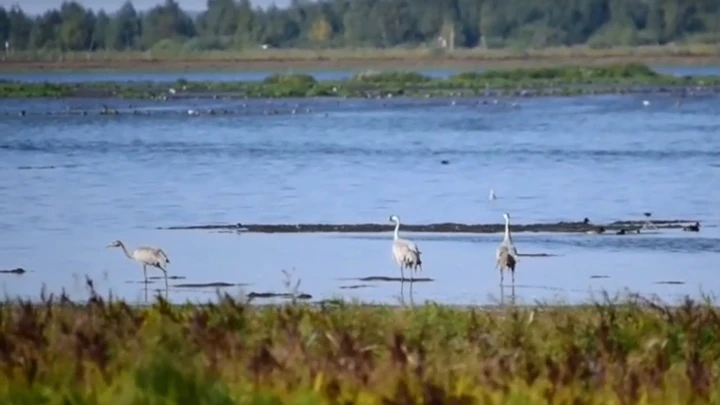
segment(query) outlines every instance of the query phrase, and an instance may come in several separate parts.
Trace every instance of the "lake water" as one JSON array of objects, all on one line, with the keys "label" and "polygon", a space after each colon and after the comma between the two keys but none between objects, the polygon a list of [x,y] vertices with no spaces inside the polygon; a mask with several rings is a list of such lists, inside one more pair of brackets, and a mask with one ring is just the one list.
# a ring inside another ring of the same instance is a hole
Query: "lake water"
[{"label": "lake water", "polygon": [[[516,233],[513,238],[520,253],[550,253],[553,257],[521,257],[517,267],[514,302],[552,301],[581,302],[604,290],[612,294],[627,291],[658,295],[670,302],[684,295],[719,294],[720,244],[718,207],[720,199],[720,94],[698,94],[677,105],[675,96],[664,94],[511,99],[485,104],[479,99],[429,99],[344,100],[326,99],[211,101],[188,100],[168,102],[104,100],[121,115],[99,116],[99,100],[0,100],[0,269],[22,267],[31,271],[23,275],[0,274],[0,282],[8,296],[37,297],[43,284],[54,293],[64,289],[74,298],[85,298],[84,276],[92,277],[99,289],[137,302],[145,299],[141,267],[105,245],[119,238],[130,247],[149,244],[162,247],[171,258],[170,273],[187,279],[170,281],[169,299],[176,301],[213,299],[215,290],[175,287],[179,283],[229,282],[247,285],[223,289],[230,293],[284,291],[282,270],[291,271],[314,300],[339,297],[394,304],[401,300],[401,283],[352,281],[366,276],[400,276],[390,254],[391,234],[252,234],[158,230],[162,226],[222,223],[384,223],[392,213],[408,223],[444,222],[502,223],[502,212],[509,211],[515,224],[590,219],[595,223],[644,218],[642,212],[651,211],[655,219],[701,220],[700,233],[672,230],[620,236]],[[413,284],[413,302],[429,300],[458,304],[489,304],[500,298],[499,274],[494,268],[494,252],[503,235],[402,234],[416,241],[424,252],[424,274],[436,281]],[[228,109],[227,115],[187,115],[187,110]],[[404,283],[402,299],[409,300],[409,283]],[[510,287],[503,288],[504,300],[513,295]],[[149,293],[164,285],[155,279]],[[492,187],[499,199],[487,201]],[[146,115],[127,114],[131,110],[152,112]]]}]

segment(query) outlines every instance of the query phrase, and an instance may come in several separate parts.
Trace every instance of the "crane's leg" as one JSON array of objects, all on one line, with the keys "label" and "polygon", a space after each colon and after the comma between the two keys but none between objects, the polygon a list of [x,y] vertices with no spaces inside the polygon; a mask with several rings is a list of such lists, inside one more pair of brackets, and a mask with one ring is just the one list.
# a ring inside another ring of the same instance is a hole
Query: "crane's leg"
[{"label": "crane's leg", "polygon": [[166,269],[160,266],[157,266],[163,271],[164,275],[165,283],[166,287],[166,291],[168,288],[168,278]]},{"label": "crane's leg", "polygon": [[514,287],[515,281],[515,273],[514,269],[511,269],[512,279],[512,284]]},{"label": "crane's leg", "polygon": [[500,274],[501,278],[500,276],[500,286],[502,286],[504,279],[504,275],[502,266],[499,267]]},{"label": "crane's leg", "polygon": [[404,278],[403,264],[401,262],[400,266],[401,276],[401,282],[404,282],[405,279]]},{"label": "crane's leg", "polygon": [[145,283],[147,286],[148,281],[147,277],[147,273],[146,269],[147,265],[143,264],[144,278]]}]

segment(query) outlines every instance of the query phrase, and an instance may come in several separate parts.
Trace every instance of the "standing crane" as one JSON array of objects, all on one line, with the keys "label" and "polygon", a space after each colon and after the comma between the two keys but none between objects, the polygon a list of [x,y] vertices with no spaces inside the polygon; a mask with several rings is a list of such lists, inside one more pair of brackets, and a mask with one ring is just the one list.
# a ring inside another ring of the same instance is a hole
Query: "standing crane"
[{"label": "standing crane", "polygon": [[142,264],[144,273],[145,283],[147,283],[147,266],[155,267],[163,271],[165,279],[166,290],[168,287],[167,269],[165,269],[166,265],[170,263],[170,260],[162,249],[153,247],[138,247],[131,252],[130,254],[121,240],[117,240],[106,246],[107,248],[116,247],[120,247],[124,253],[126,257]]},{"label": "standing crane", "polygon": [[507,212],[503,214],[505,221],[505,232],[503,240],[498,247],[496,251],[496,269],[500,269],[501,281],[501,286],[504,279],[504,270],[509,270],[512,275],[512,282],[515,282],[514,276],[518,253],[516,248],[512,241],[509,224],[510,216]]},{"label": "standing crane", "polygon": [[[393,258],[400,268],[401,272],[401,280],[404,281],[404,268],[409,268],[416,272],[422,269],[421,253],[417,245],[413,242],[409,240],[399,238],[400,219],[395,215],[390,215],[389,220],[396,223],[395,227],[392,248]],[[413,274],[411,271],[411,282],[413,279]]]}]

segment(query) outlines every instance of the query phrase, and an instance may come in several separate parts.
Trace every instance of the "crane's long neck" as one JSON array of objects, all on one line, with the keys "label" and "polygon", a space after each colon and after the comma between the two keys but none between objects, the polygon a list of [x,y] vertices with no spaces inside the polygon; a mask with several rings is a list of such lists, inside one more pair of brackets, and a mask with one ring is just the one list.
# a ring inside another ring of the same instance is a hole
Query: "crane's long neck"
[{"label": "crane's long neck", "polygon": [[395,222],[396,223],[394,231],[394,240],[397,240],[399,237],[399,228],[400,224],[399,220],[396,219]]},{"label": "crane's long neck", "polygon": [[504,239],[508,241],[511,241],[511,239],[509,225],[509,218],[506,217],[505,220],[505,232]]},{"label": "crane's long neck", "polygon": [[127,257],[134,260],[134,259],[129,253],[126,248],[124,244],[120,243],[120,246],[126,257]]}]

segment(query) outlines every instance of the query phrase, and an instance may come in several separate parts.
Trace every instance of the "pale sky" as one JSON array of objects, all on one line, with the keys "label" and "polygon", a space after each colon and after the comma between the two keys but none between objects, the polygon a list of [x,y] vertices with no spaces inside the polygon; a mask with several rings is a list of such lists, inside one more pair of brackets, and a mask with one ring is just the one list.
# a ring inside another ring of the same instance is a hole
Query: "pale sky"
[{"label": "pale sky", "polygon": [[[8,8],[15,4],[19,4],[25,12],[32,14],[40,14],[49,9],[54,8],[59,8],[64,0],[27,0],[23,1],[15,0],[0,0],[0,5]],[[78,0],[76,1],[84,6],[95,10],[104,9],[109,12],[119,9],[126,0]],[[206,7],[206,0],[176,0],[184,10],[197,11],[203,11]],[[162,4],[164,0],[133,0],[132,2],[137,10],[146,10],[158,4]],[[253,4],[264,8],[274,3],[280,7],[287,6],[290,0],[250,0]]]}]

